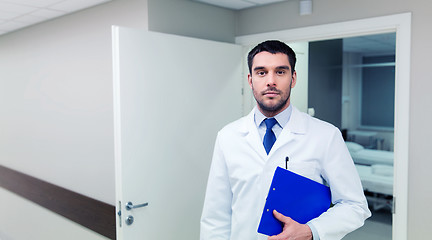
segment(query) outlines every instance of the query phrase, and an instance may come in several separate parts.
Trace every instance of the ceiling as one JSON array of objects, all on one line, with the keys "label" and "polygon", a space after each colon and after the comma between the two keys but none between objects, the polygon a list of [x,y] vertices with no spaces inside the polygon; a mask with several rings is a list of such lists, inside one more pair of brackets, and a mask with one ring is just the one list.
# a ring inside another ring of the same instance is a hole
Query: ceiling
[{"label": "ceiling", "polygon": [[222,7],[230,9],[238,10],[253,7],[264,5],[265,5],[278,2],[286,1],[288,0],[193,0],[193,1],[205,3]]},{"label": "ceiling", "polygon": [[[42,22],[100,4],[108,2],[113,0],[0,0],[0,35]],[[351,38],[344,39],[344,51],[355,52],[361,52],[365,53],[370,52],[394,52],[395,46],[395,33],[391,34],[384,34]],[[218,6],[230,9],[238,10],[253,7],[284,1],[294,1],[292,0],[190,0]]]},{"label": "ceiling", "polygon": [[103,3],[111,1],[112,0],[0,0],[0,35],[10,32],[35,24],[68,14]]},{"label": "ceiling", "polygon": [[[94,6],[100,4],[108,2],[113,0],[0,0],[0,35],[1,35],[42,22]],[[193,1],[200,2],[235,10],[264,5],[277,2],[285,1],[287,0],[190,0]]]},{"label": "ceiling", "polygon": [[[108,2],[113,0],[0,0],[0,35],[1,35],[26,27],[71,13],[100,4]],[[262,5],[277,2],[286,1],[284,0],[191,0],[236,10]]]}]

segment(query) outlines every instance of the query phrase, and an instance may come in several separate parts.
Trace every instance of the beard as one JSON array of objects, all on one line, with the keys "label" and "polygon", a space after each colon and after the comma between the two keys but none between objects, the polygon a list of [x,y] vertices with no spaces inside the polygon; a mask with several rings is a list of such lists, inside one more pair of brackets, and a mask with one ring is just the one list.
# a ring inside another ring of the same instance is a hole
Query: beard
[{"label": "beard", "polygon": [[[265,112],[270,113],[278,113],[282,111],[287,105],[288,100],[289,102],[290,96],[291,88],[288,89],[286,93],[274,87],[271,87],[261,92],[256,92],[254,88],[252,87],[253,94],[256,101],[260,109]],[[275,103],[266,103],[262,97],[266,91],[270,91],[277,92],[281,98]]]},{"label": "beard", "polygon": [[288,100],[288,98],[283,99],[281,98],[276,104],[270,105],[271,104],[266,104],[262,101],[258,101],[257,99],[257,103],[262,110],[269,112],[278,112],[283,109],[286,105]]}]

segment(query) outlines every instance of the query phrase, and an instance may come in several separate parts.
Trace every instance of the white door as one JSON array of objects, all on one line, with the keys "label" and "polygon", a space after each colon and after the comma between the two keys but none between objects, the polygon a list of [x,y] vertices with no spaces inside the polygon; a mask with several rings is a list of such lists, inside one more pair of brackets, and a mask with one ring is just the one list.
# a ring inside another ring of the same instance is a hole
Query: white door
[{"label": "white door", "polygon": [[[240,117],[242,110],[241,96],[242,78],[242,48],[236,45],[151,32],[113,27],[115,147],[116,173],[116,210],[122,212],[117,218],[117,239],[131,240],[140,239],[149,239],[182,240],[199,239],[199,223],[213,147],[217,132],[223,125]],[[130,201],[136,208],[129,210],[124,206]],[[147,206],[139,207],[147,202]]]}]

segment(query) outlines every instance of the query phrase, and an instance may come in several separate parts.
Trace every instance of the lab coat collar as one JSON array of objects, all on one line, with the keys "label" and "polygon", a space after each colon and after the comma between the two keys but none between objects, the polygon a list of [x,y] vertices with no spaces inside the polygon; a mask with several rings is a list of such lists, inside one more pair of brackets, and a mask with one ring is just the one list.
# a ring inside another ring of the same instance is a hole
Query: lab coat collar
[{"label": "lab coat collar", "polygon": [[299,111],[297,108],[293,107],[293,110],[290,118],[288,122],[283,129],[281,133],[277,139],[268,156],[269,158],[273,156],[280,149],[281,149],[287,144],[294,141],[297,141],[297,136],[305,134],[307,131],[307,126],[308,122],[307,115]]},{"label": "lab coat collar", "polygon": [[290,119],[286,125],[283,129],[280,137],[276,140],[275,144],[269,154],[267,155],[264,148],[259,136],[258,130],[255,124],[254,117],[254,112],[256,107],[244,118],[244,122],[239,129],[240,132],[245,135],[246,140],[257,153],[264,159],[268,159],[272,154],[275,151],[280,147],[286,144],[292,137],[290,133],[297,134],[305,134],[307,131],[307,126],[308,122],[307,115],[304,113],[300,112],[297,108],[293,106],[292,113]]},{"label": "lab coat collar", "polygon": [[254,117],[255,107],[245,118],[244,124],[241,125],[240,132],[245,135],[246,140],[248,143],[252,148],[262,159],[266,159],[267,157],[264,147],[260,139],[259,133],[255,123]]},{"label": "lab coat collar", "polygon": [[290,119],[284,128],[284,130],[288,130],[293,133],[298,134],[306,134],[307,130],[308,121],[308,117],[305,113],[301,112],[295,107],[293,106],[292,114],[291,115]]},{"label": "lab coat collar", "polygon": [[[300,112],[295,106],[291,106],[293,107],[290,119],[283,129],[283,131],[288,130],[293,133],[298,134],[305,134],[307,131],[307,118],[304,113]],[[255,125],[254,118],[255,107],[245,118],[245,123],[240,126],[242,127],[238,130],[244,134],[246,134],[257,131],[256,132],[257,136],[259,136]]]}]

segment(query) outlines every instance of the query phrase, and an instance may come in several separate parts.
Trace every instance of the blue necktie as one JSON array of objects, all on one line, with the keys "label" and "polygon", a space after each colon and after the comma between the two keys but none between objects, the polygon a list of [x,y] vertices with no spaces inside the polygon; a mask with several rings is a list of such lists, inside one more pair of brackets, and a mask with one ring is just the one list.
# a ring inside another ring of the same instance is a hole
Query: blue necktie
[{"label": "blue necktie", "polygon": [[276,119],[272,118],[268,118],[264,120],[265,123],[267,128],[264,137],[263,144],[267,154],[269,153],[272,147],[276,140],[276,137],[273,131],[272,132],[272,127],[277,123]]}]

